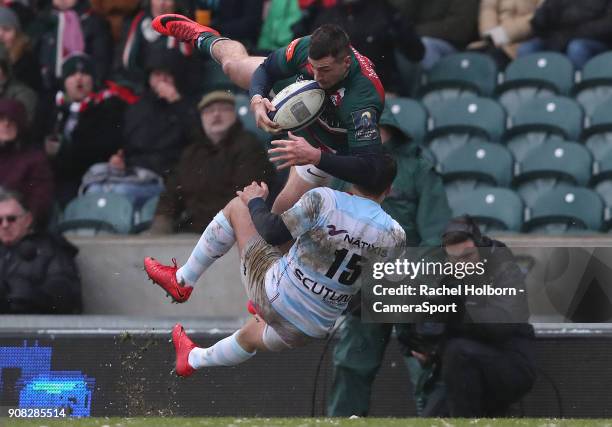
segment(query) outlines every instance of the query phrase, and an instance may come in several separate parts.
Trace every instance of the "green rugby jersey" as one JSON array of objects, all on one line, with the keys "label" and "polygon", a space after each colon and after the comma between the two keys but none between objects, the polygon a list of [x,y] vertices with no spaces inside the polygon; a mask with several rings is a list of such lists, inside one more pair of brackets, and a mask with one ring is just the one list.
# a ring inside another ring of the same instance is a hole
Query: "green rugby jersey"
[{"label": "green rugby jersey", "polygon": [[[384,90],[371,61],[352,47],[351,62],[347,76],[334,87],[326,91],[327,95],[324,108],[318,120],[307,128],[296,133],[307,139],[312,145],[341,154],[347,154],[356,148],[360,148],[375,144],[381,144],[378,122],[384,106]],[[286,75],[295,75],[297,80],[313,80],[314,76],[312,68],[308,61],[308,53],[310,42],[310,35],[293,41],[285,48],[278,49],[273,56],[279,69]]]}]

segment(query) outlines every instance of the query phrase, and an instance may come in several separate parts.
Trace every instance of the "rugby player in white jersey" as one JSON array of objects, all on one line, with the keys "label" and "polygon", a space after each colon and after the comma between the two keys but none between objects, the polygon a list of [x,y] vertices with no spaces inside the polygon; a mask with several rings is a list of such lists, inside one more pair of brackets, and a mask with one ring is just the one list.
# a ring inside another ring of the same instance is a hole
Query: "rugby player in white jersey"
[{"label": "rugby player in white jersey", "polygon": [[[172,337],[176,352],[176,373],[181,376],[190,376],[197,368],[236,365],[249,359],[259,350],[276,351],[301,346],[313,339],[325,338],[360,287],[364,261],[384,257],[389,248],[404,247],[405,234],[401,226],[381,209],[380,204],[388,193],[396,173],[395,161],[389,156],[384,156],[384,178],[368,186],[355,186],[351,194],[322,187],[311,190],[304,194],[293,207],[280,215],[271,213],[265,202],[268,192],[264,182],[260,185],[254,182],[238,194],[208,225],[185,265],[180,270],[176,266],[163,266],[152,258],[145,258],[145,269],[150,278],[180,303],[187,300],[197,280],[214,261],[223,255],[237,242],[241,257],[240,271],[249,300],[257,315],[232,335],[207,348],[199,348],[187,336],[181,324],[174,325]],[[275,246],[294,240],[293,244],[285,256]]]}]

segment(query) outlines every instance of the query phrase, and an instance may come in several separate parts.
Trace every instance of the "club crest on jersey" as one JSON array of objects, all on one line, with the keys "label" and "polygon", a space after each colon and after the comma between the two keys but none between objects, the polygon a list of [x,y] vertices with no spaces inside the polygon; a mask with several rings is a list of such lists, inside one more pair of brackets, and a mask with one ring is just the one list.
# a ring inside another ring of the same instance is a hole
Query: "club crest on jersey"
[{"label": "club crest on jersey", "polygon": [[345,88],[341,88],[334,93],[330,95],[329,96],[330,99],[332,103],[335,107],[339,107],[342,102],[345,92]]},{"label": "club crest on jersey", "polygon": [[351,113],[355,130],[355,135],[357,140],[372,140],[377,139],[379,135],[378,124],[378,118],[376,110],[372,108],[362,109]]}]

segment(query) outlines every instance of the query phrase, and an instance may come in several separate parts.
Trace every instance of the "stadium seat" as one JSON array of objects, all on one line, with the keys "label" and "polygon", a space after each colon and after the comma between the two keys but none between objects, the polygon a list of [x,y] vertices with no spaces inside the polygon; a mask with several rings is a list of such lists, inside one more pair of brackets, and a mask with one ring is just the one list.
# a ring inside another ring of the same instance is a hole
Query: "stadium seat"
[{"label": "stadium seat", "polygon": [[468,214],[472,216],[481,228],[484,233],[499,231],[513,231],[517,232],[521,230],[523,220],[524,208],[523,203],[518,195],[510,189],[502,188],[483,188],[463,193],[457,197],[449,197],[449,203],[454,216]]},{"label": "stadium seat", "polygon": [[471,142],[457,149],[452,155],[439,164],[438,170],[442,175],[445,183],[458,182],[465,182],[482,183],[486,185],[505,187],[509,186],[512,180],[514,161],[510,152],[503,145],[485,142]]},{"label": "stadium seat", "polygon": [[426,137],[427,145],[435,155],[438,162],[443,162],[453,151],[469,142],[495,142],[499,141],[504,130],[506,118],[504,110],[496,101],[486,98],[465,98],[450,100],[437,104],[431,109],[430,114],[433,129],[429,131]]},{"label": "stadium seat", "polygon": [[521,107],[514,115],[511,115],[511,126],[503,137],[507,141],[518,135],[532,132],[541,133],[545,136],[551,134],[558,134],[567,140],[578,141],[583,127],[584,115],[581,106],[571,98],[557,96],[549,98],[540,98],[527,101]]},{"label": "stadium seat", "polygon": [[409,135],[416,143],[421,144],[425,137],[427,125],[427,113],[423,106],[416,100],[408,98],[397,97],[395,98],[387,98],[386,103],[386,107],[395,117],[401,129]]},{"label": "stadium seat", "polygon": [[247,95],[240,94],[236,94],[236,110],[238,117],[242,123],[245,129],[255,134],[258,139],[264,143],[267,143],[271,139],[271,135],[261,129],[257,127],[254,116],[250,109],[250,101]]},{"label": "stadium seat", "polygon": [[599,106],[592,116],[589,121],[590,126],[583,130],[582,136],[582,140],[593,155],[596,161],[607,156],[612,150],[612,99]]},{"label": "stadium seat", "polygon": [[574,81],[574,69],[572,64],[566,56],[555,52],[540,52],[517,58],[509,64],[504,73],[504,82],[498,86],[496,92],[499,100],[510,115],[515,114],[524,102],[531,99],[544,98],[556,95],[565,95],[569,93]]},{"label": "stadium seat", "polygon": [[612,52],[605,52],[594,57],[586,63],[582,70],[580,82],[575,85],[573,89],[573,93],[575,98],[583,107],[588,117],[592,116],[599,106],[612,99]]},{"label": "stadium seat", "polygon": [[130,233],[132,230],[134,211],[132,204],[128,199],[121,195],[110,193],[103,194],[85,194],[78,197],[69,202],[64,211],[63,217],[58,224],[57,228],[59,232],[76,231],[80,234],[95,234],[101,231],[113,233],[126,234]]},{"label": "stadium seat", "polygon": [[151,198],[145,202],[141,209],[135,215],[136,219],[134,224],[133,231],[135,233],[141,232],[150,228],[151,227],[159,200],[159,196]]},{"label": "stadium seat", "polygon": [[534,206],[538,199],[547,192],[564,184],[572,186],[588,186],[592,171],[592,157],[588,150],[580,144],[571,142],[557,141],[544,144],[530,151],[528,156],[517,163],[517,171],[514,183],[515,187],[525,202],[527,206]]},{"label": "stadium seat", "polygon": [[527,209],[526,218],[523,230],[530,233],[559,234],[570,232],[601,231],[603,224],[604,205],[600,196],[595,192],[587,188],[571,187],[560,187],[551,190],[541,196],[532,207]]},{"label": "stadium seat", "polygon": [[511,138],[506,142],[506,146],[514,156],[516,162],[519,163],[528,157],[531,151],[547,143],[553,143],[565,141],[564,137],[554,134],[549,134],[541,132],[529,132],[529,133],[517,135]]},{"label": "stadium seat", "polygon": [[489,96],[493,94],[498,79],[498,70],[496,62],[488,55],[476,52],[464,52],[448,55],[442,58],[426,73],[424,83],[421,89],[422,102],[429,108],[438,102],[454,98],[481,96]]}]

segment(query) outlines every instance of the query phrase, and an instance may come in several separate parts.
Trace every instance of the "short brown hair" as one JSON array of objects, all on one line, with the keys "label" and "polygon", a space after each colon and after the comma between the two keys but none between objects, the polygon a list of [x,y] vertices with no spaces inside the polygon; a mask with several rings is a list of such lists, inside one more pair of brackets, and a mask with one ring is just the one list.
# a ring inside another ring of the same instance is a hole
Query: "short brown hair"
[{"label": "short brown hair", "polygon": [[340,26],[332,24],[325,24],[316,29],[311,36],[309,51],[308,56],[314,60],[318,60],[327,56],[331,56],[337,59],[341,57],[344,57],[350,54],[350,40],[348,35]]}]

